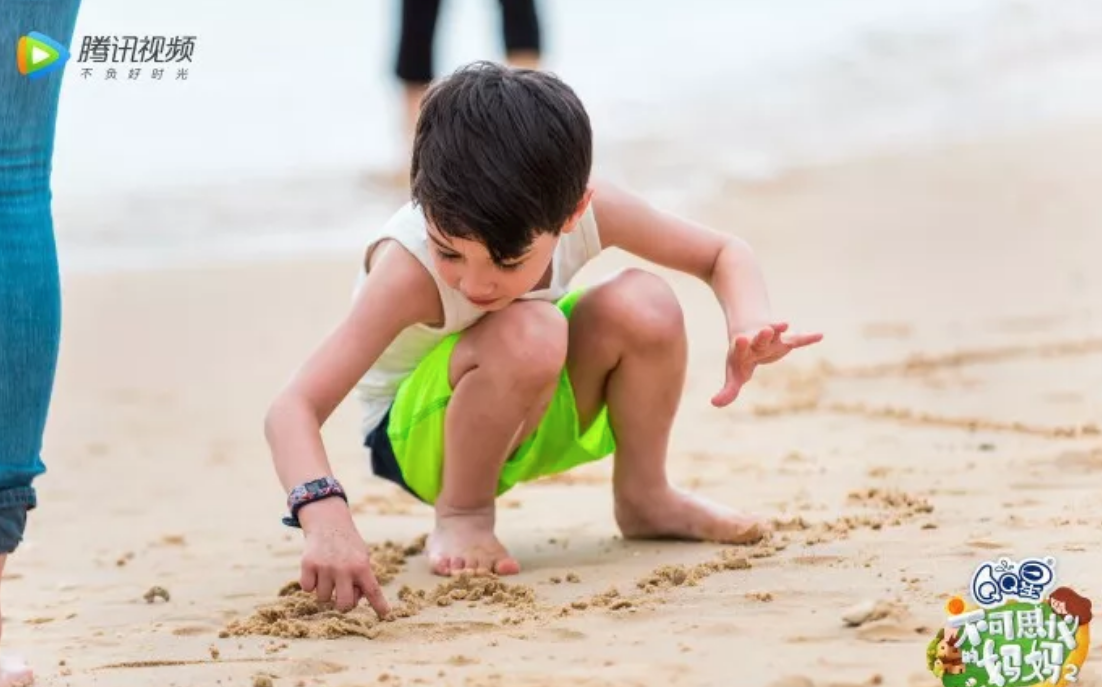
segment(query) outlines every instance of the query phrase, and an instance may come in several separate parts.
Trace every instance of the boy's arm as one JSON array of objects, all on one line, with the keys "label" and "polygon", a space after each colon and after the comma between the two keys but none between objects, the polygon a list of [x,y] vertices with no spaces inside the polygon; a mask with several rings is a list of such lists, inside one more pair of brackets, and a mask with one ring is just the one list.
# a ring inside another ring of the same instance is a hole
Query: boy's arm
[{"label": "boy's arm", "polygon": [[725,315],[729,338],[772,322],[771,310],[763,274],[750,246],[743,240],[655,208],[638,196],[610,184],[595,184],[594,211],[603,247],[617,247],[656,264],[698,277],[713,289]]},{"label": "boy's arm", "polygon": [[[434,322],[442,318],[442,309],[434,282],[425,269],[401,246],[389,241],[375,248],[371,260],[371,270],[346,319],[329,335],[273,402],[265,421],[265,431],[280,481],[288,492],[299,484],[332,474],[320,435],[321,426],[395,337],[406,327],[419,322]],[[299,580],[304,591],[317,593],[319,600],[328,602],[334,596],[337,610],[349,611],[365,596],[380,618],[391,611],[374,575],[367,546],[359,534],[347,505],[341,499],[331,498],[308,503],[297,512],[306,540]]]},{"label": "boy's arm", "polygon": [[787,323],[774,321],[762,270],[750,246],[743,240],[655,208],[637,196],[608,183],[594,184],[594,211],[602,245],[619,248],[653,263],[698,277],[712,288],[725,316],[729,347],[725,385],[712,400],[716,406],[725,406],[732,402],[757,365],[778,360],[794,348],[805,346],[821,340],[821,334],[786,335]]},{"label": "boy's arm", "polygon": [[[438,320],[442,311],[436,286],[424,267],[405,249],[393,241],[387,241],[374,249],[371,269],[346,319],[336,327],[292,378],[271,405],[265,423],[265,431],[279,479],[287,492],[298,485],[332,473],[320,436],[322,425],[391,342],[403,329],[413,324]],[[328,499],[302,508],[299,515],[305,532],[309,533],[313,516],[325,514],[351,519],[346,507],[335,508],[336,499]]]}]

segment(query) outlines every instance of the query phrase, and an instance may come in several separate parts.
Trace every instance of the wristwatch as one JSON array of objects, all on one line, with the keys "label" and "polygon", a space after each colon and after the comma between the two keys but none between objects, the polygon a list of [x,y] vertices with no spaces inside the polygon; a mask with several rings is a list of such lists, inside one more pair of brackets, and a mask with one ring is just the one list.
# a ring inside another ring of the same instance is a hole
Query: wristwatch
[{"label": "wristwatch", "polygon": [[327,476],[294,487],[287,496],[287,507],[290,514],[282,519],[283,524],[290,527],[301,528],[301,525],[297,517],[298,511],[307,504],[333,497],[339,497],[347,503],[348,499],[342,486],[335,478]]}]

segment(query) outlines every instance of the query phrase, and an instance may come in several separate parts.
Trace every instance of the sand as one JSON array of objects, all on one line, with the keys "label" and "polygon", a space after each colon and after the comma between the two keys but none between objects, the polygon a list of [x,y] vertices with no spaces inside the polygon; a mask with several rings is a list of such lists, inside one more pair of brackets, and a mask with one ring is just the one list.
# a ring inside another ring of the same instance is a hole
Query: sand
[{"label": "sand", "polygon": [[[518,489],[503,500],[499,532],[525,569],[513,579],[444,581],[429,574],[419,539],[431,528],[431,512],[369,473],[356,439],[357,408],[346,403],[324,432],[333,463],[350,491],[361,532],[377,547],[376,564],[397,617],[381,623],[362,607],[342,617],[296,590],[301,536],[279,524],[284,506],[261,433],[266,402],[340,316],[348,298],[356,257],[108,275],[66,275],[64,343],[46,449],[49,466],[24,547],[9,564],[4,582],[4,646],[24,650],[45,685],[501,686],[722,685],[758,686],[933,685],[923,659],[948,595],[963,593],[973,566],[995,555],[1056,555],[1063,581],[1097,599],[1102,445],[1102,277],[1095,269],[1102,241],[1102,122],[1087,121],[998,139],[811,169],[753,185],[734,181],[693,210],[693,217],[748,237],[764,261],[777,313],[798,328],[823,330],[825,342],[757,375],[734,407],[718,411],[707,402],[722,383],[722,319],[705,287],[666,272],[686,307],[692,363],[671,452],[670,472],[680,484],[776,520],[775,537],[752,547],[621,540],[612,519],[608,462]],[[612,253],[586,270],[585,282],[635,261]],[[1102,684],[1102,657],[1087,660],[1082,685]]]}]

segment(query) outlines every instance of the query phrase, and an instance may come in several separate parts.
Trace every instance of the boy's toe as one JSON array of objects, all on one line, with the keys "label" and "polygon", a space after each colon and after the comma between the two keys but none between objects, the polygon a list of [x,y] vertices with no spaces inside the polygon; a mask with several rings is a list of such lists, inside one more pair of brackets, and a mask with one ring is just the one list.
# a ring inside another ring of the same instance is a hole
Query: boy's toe
[{"label": "boy's toe", "polygon": [[506,557],[497,561],[492,568],[495,573],[499,575],[514,575],[520,573],[520,565],[513,557]]},{"label": "boy's toe", "polygon": [[477,576],[487,576],[493,574],[494,564],[494,560],[492,556],[484,554],[468,562],[467,570]]},{"label": "boy's toe", "polygon": [[432,559],[431,564],[432,572],[437,575],[445,576],[449,575],[451,571],[450,566],[450,558],[446,556]]}]

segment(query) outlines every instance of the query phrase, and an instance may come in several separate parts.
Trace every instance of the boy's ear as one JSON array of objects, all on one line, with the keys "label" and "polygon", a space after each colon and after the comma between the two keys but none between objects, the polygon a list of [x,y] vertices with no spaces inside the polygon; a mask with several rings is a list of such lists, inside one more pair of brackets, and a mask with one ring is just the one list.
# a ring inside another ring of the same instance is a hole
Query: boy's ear
[{"label": "boy's ear", "polygon": [[594,189],[592,185],[587,185],[586,189],[572,214],[568,219],[562,228],[560,233],[565,234],[571,233],[575,228],[578,222],[588,207],[592,199],[594,193]]}]

